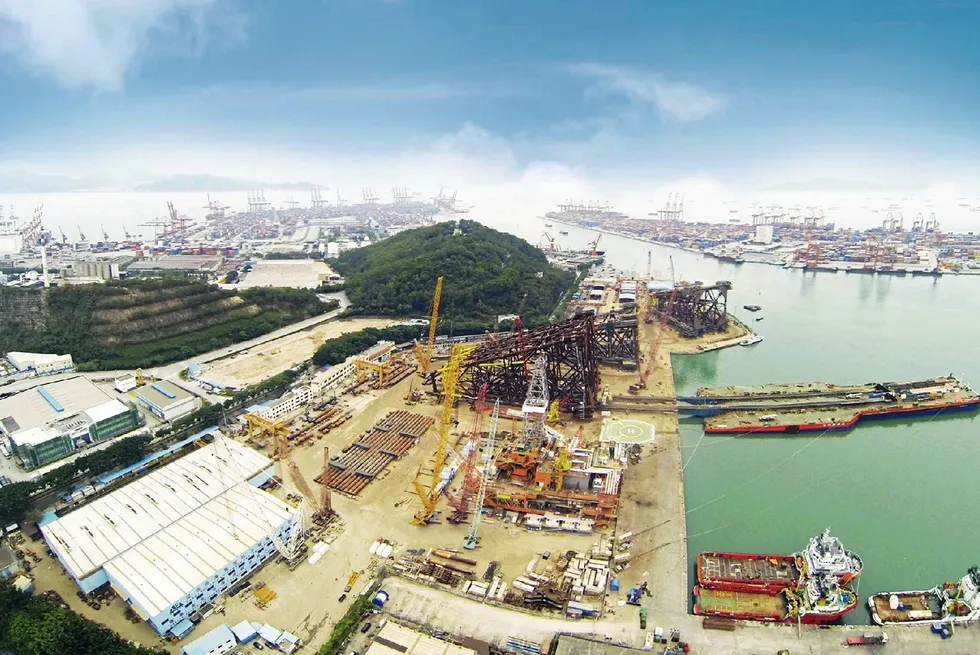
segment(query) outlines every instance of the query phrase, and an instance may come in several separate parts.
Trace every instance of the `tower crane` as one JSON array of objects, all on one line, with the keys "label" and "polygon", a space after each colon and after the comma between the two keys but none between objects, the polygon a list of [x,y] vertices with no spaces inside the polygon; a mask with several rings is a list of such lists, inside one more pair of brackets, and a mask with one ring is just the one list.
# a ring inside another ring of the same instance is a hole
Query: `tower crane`
[{"label": "tower crane", "polygon": [[439,305],[441,297],[444,277],[441,276],[437,278],[435,291],[433,296],[431,317],[430,318],[428,338],[425,347],[419,346],[418,356],[420,367],[420,372],[424,377],[428,374],[432,358],[438,318]]},{"label": "tower crane", "polygon": [[426,525],[435,514],[438,500],[442,490],[442,475],[448,457],[449,441],[451,431],[454,424],[453,411],[460,389],[458,385],[462,364],[467,354],[474,346],[470,344],[459,343],[454,346],[449,361],[441,372],[443,387],[443,400],[438,429],[439,433],[428,490],[420,481],[421,467],[413,481],[413,486],[422,504],[422,508],[414,517],[412,523],[416,525]]},{"label": "tower crane", "polygon": [[499,397],[495,402],[491,418],[486,447],[484,462],[484,469],[482,473],[480,485],[477,496],[473,520],[470,531],[464,541],[464,548],[470,550],[475,549],[479,541],[478,529],[481,521],[483,507],[494,464],[494,454],[495,438],[498,421],[500,401]]}]

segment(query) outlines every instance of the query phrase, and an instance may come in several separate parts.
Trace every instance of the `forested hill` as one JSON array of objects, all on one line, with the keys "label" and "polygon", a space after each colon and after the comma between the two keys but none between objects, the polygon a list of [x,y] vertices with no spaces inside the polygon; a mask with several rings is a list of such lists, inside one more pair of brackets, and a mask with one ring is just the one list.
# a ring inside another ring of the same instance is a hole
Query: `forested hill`
[{"label": "forested hill", "polygon": [[50,289],[0,287],[0,353],[19,351],[71,354],[78,368],[85,370],[107,370],[154,366],[180,360],[262,335],[286,325],[332,309],[336,306],[320,302],[314,292],[304,289],[254,288],[236,292],[192,280],[169,279],[156,281],[119,281],[106,284],[59,287]]},{"label": "forested hill", "polygon": [[525,292],[527,296],[523,314],[526,324],[543,323],[575,279],[575,275],[551,266],[541,251],[522,239],[495,230],[473,221],[463,220],[458,222],[452,221],[406,231],[376,244],[343,253],[334,266],[346,277],[346,290],[354,312],[362,314],[402,316],[424,316],[431,311],[431,300],[437,277],[445,276],[439,315],[447,319],[483,321],[488,325],[494,315],[516,313]]}]

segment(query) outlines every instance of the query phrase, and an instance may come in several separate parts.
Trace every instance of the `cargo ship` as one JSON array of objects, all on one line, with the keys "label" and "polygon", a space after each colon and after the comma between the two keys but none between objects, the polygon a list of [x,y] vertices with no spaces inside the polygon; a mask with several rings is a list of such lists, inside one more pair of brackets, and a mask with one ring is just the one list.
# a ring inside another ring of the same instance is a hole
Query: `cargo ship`
[{"label": "cargo ship", "polygon": [[715,551],[706,551],[699,554],[696,563],[697,580],[700,587],[708,589],[776,594],[788,587],[796,587],[809,576],[820,575],[832,575],[841,584],[846,584],[860,577],[863,566],[861,558],[846,549],[838,538],[831,536],[828,529],[821,534],[810,538],[804,551],[790,555],[780,555]]},{"label": "cargo ship", "polygon": [[980,619],[980,572],[977,567],[971,567],[965,576],[957,582],[948,582],[925,591],[886,592],[873,595],[868,600],[869,610],[873,621],[879,625],[950,623],[968,623]]},{"label": "cargo ship", "polygon": [[704,432],[746,434],[773,433],[793,434],[811,431],[848,431],[859,421],[873,419],[904,418],[960,411],[972,411],[980,408],[980,395],[953,376],[914,382],[898,382],[880,383],[863,388],[854,387],[853,393],[830,394],[826,392],[816,393],[808,398],[801,395],[762,394],[720,399],[715,402],[706,402],[691,413],[706,415]]},{"label": "cargo ship", "polygon": [[858,605],[858,595],[848,587],[839,585],[834,576],[810,577],[803,587],[796,589],[787,587],[776,594],[709,589],[702,589],[699,585],[694,588],[695,605],[693,612],[697,615],[766,622],[785,623],[822,624],[831,623],[840,619]]}]

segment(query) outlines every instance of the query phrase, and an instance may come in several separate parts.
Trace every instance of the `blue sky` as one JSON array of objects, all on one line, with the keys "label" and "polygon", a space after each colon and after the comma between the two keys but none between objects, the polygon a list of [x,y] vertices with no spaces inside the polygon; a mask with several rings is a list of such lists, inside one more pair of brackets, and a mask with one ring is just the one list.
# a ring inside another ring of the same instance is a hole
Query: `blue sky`
[{"label": "blue sky", "polygon": [[389,178],[423,172],[459,183],[484,179],[521,179],[531,167],[558,169],[593,179],[621,177],[637,181],[702,178],[732,187],[828,176],[884,182],[977,180],[980,153],[980,3],[976,0],[689,0],[585,1],[567,0],[34,0],[0,0],[0,167],[75,174],[97,172],[119,176],[198,172],[282,180],[386,169]]}]

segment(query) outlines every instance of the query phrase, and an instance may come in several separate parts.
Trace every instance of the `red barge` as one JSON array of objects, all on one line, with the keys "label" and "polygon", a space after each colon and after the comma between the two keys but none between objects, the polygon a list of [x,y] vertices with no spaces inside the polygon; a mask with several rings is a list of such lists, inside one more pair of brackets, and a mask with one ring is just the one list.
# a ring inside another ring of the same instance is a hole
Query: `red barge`
[{"label": "red barge", "polygon": [[705,551],[698,555],[696,565],[698,584],[705,589],[709,589],[775,595],[785,589],[798,587],[808,576],[825,575],[833,576],[840,584],[847,584],[860,576],[863,566],[862,560],[854,553],[845,549],[839,539],[830,535],[828,529],[823,534],[811,537],[805,549],[792,555],[780,555],[718,551]]},{"label": "red barge", "polygon": [[812,431],[847,431],[861,420],[899,418],[976,410],[980,407],[980,396],[968,386],[953,376],[916,381],[876,383],[863,385],[833,385],[825,383],[784,384],[699,390],[697,396],[684,398],[683,411],[705,417],[705,433],[738,434],[793,434]]},{"label": "red barge", "polygon": [[694,588],[694,614],[702,616],[710,616],[744,620],[779,623],[824,624],[839,620],[858,605],[858,595],[848,587],[840,585],[833,576],[812,577],[800,588],[785,588],[776,594],[710,589]]}]

